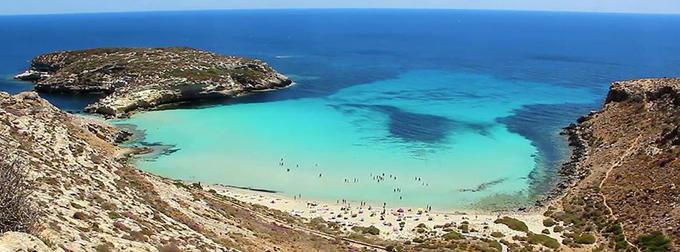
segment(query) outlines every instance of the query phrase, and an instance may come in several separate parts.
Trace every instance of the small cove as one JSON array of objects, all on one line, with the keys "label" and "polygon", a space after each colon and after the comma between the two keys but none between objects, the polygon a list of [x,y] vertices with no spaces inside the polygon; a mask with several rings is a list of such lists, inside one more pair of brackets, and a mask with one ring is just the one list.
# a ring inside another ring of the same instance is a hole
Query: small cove
[{"label": "small cove", "polygon": [[[308,98],[262,103],[240,103],[196,109],[182,109],[141,113],[120,122],[135,125],[145,132],[144,142],[171,145],[175,149],[170,155],[157,155],[138,160],[138,165],[151,172],[174,178],[268,189],[312,199],[331,201],[341,200],[364,201],[416,207],[430,205],[440,208],[468,209],[486,197],[510,198],[518,204],[529,202],[531,193],[529,174],[538,168],[535,158],[539,153],[535,146],[523,136],[509,131],[507,125],[496,122],[496,118],[512,115],[513,110],[528,104],[588,103],[591,90],[581,88],[561,88],[542,83],[510,82],[488,76],[428,70],[408,72],[398,78],[352,86],[324,98]],[[562,95],[566,93],[575,98],[566,101]],[[297,88],[305,88],[301,82]]]},{"label": "small cove", "polygon": [[[33,56],[53,51],[103,47],[143,47],[188,46],[224,54],[260,58],[299,83],[291,88],[242,97],[217,104],[142,113],[116,123],[131,124],[145,134],[136,144],[155,146],[160,152],[139,158],[138,168],[173,178],[275,190],[288,195],[302,195],[304,199],[335,201],[342,199],[406,206],[465,209],[527,204],[553,186],[557,170],[568,149],[558,132],[586,112],[599,107],[611,81],[635,78],[673,76],[680,72],[680,16],[666,15],[610,14],[543,12],[439,10],[232,10],[216,11],[10,16],[0,16],[0,32],[13,35],[0,41],[0,89],[12,93],[31,90],[33,85],[8,79],[26,68]],[[96,98],[41,94],[64,111],[77,112]]]}]

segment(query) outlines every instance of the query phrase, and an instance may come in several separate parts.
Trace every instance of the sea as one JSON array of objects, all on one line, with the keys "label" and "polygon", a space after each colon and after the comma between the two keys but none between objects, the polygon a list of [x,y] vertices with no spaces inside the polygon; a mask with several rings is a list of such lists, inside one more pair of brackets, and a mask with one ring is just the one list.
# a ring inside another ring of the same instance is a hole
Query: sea
[{"label": "sea", "polygon": [[[239,10],[0,16],[0,90],[11,93],[32,90],[33,84],[12,80],[12,76],[27,69],[33,56],[54,51],[104,47],[155,47],[188,46],[220,53],[262,59],[296,82],[289,88],[246,96],[217,103],[140,113],[110,122],[141,134],[127,145],[153,147],[155,152],[135,158],[134,163],[143,170],[170,178],[272,191],[312,201],[333,202],[344,201],[403,207],[427,207],[443,210],[500,209],[528,206],[554,188],[561,163],[571,155],[565,139],[559,132],[580,116],[601,107],[610,83],[619,80],[680,75],[680,15],[458,10],[358,9],[294,9],[286,10]],[[73,113],[82,113],[83,107],[98,97],[51,94],[40,94],[55,105]]]}]

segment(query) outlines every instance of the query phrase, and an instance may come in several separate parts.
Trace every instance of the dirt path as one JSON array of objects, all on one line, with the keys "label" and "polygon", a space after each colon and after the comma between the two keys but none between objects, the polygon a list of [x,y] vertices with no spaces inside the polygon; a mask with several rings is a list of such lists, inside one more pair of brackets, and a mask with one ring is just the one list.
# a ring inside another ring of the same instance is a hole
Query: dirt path
[{"label": "dirt path", "polygon": [[[604,206],[606,207],[610,215],[614,217],[614,212],[612,208],[608,205],[606,196],[602,192],[603,187],[611,172],[615,168],[621,166],[624,160],[632,154],[636,147],[638,147],[639,141],[642,136],[643,135],[639,135],[630,146],[624,153],[618,161],[611,165],[607,171],[606,170],[605,176],[600,183],[598,187],[600,192],[600,196],[602,197]],[[627,235],[625,234],[625,230],[622,223],[621,223],[624,239],[628,245],[638,250],[639,252],[639,248],[636,245],[632,243],[627,239]]]}]

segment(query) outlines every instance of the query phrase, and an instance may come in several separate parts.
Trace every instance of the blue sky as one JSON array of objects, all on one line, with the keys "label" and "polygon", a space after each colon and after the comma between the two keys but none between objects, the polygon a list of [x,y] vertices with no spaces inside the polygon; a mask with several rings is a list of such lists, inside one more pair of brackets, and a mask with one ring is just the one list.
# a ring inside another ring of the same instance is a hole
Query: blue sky
[{"label": "blue sky", "polygon": [[0,14],[36,14],[59,13],[102,12],[150,11],[167,10],[237,9],[286,8],[442,8],[465,9],[497,9],[530,10],[573,11],[604,12],[662,13],[673,13],[680,14],[680,0],[0,0]]}]

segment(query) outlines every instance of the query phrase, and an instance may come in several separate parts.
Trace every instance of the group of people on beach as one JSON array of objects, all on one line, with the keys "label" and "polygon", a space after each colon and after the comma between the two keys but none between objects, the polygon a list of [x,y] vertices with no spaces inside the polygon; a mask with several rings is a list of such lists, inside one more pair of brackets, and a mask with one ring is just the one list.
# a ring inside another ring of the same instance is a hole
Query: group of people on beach
[{"label": "group of people on beach", "polygon": [[[397,176],[393,174],[386,173],[382,173],[376,174],[370,173],[370,177],[372,181],[379,183],[388,181],[397,181]],[[403,197],[403,192],[401,187],[393,187],[393,193],[399,193],[399,200],[403,200],[404,196]],[[354,177],[352,178],[344,178],[344,183],[351,183],[355,184],[360,182],[359,178]],[[415,176],[414,181],[419,183],[423,186],[429,186],[429,183],[424,182],[422,177]],[[281,167],[285,167],[284,159],[282,156],[277,164]],[[299,195],[294,195],[294,199],[300,199],[302,194],[297,194]],[[346,199],[342,199],[342,204],[348,204]],[[319,173],[317,177],[321,178],[323,177],[323,173]],[[290,172],[291,170],[290,168],[286,168],[286,172]],[[299,168],[301,166],[298,164],[296,164],[295,168]],[[428,205],[426,209],[431,210],[431,206]],[[366,203],[362,201],[361,204],[363,207]],[[314,167],[318,167],[318,163],[316,163]]]}]

